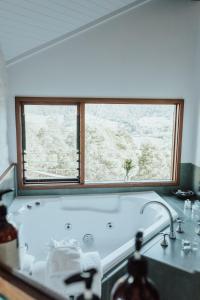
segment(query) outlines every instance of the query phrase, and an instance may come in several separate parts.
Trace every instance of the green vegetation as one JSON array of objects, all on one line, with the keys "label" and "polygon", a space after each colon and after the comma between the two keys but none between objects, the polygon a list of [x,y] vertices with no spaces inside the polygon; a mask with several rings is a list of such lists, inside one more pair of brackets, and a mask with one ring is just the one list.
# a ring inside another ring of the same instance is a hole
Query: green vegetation
[{"label": "green vegetation", "polygon": [[[173,106],[168,107],[162,106],[147,106],[108,105],[89,105],[86,111],[86,181],[91,182],[123,182],[125,180],[133,181],[138,180],[165,180],[170,179],[171,173],[171,159],[173,120]],[[54,178],[54,175],[62,177],[74,178],[78,176],[78,165],[77,160],[78,158],[76,146],[76,110],[60,107],[50,107],[32,106],[26,110],[26,134],[27,154],[26,159],[29,163],[25,166],[29,170],[26,175],[31,178]]]},{"label": "green vegetation", "polygon": [[123,167],[125,170],[125,180],[128,180],[129,179],[129,175],[130,171],[134,168],[135,164],[134,166],[133,161],[132,159],[126,159],[124,162]]}]

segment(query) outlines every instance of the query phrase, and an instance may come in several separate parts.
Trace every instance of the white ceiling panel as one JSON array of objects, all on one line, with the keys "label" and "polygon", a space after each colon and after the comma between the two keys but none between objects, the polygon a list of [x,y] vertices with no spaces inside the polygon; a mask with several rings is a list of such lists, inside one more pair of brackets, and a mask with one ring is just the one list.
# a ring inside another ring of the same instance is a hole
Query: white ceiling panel
[{"label": "white ceiling panel", "polygon": [[7,61],[9,63],[13,62],[44,47],[46,47],[73,35],[74,34],[86,29],[128,9],[148,1],[146,0],[0,0],[0,43]]}]

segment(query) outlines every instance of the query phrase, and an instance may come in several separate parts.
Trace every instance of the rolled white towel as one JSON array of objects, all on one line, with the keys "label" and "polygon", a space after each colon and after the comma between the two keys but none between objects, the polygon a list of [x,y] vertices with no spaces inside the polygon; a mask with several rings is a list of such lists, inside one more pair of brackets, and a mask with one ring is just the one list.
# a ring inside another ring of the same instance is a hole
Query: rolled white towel
[{"label": "rolled white towel", "polygon": [[31,272],[35,259],[35,257],[31,255],[28,254],[24,254],[22,259],[22,256],[20,259],[20,265],[21,265],[20,267],[21,271],[28,273]]},{"label": "rolled white towel", "polygon": [[38,261],[34,263],[32,267],[31,274],[32,278],[37,281],[38,281],[42,284],[46,285],[46,269],[47,265],[46,261]]},{"label": "rolled white towel", "polygon": [[27,248],[24,246],[20,246],[19,248],[20,264],[20,270],[23,272],[27,273],[31,272],[33,264],[35,260],[35,257],[27,253]]}]

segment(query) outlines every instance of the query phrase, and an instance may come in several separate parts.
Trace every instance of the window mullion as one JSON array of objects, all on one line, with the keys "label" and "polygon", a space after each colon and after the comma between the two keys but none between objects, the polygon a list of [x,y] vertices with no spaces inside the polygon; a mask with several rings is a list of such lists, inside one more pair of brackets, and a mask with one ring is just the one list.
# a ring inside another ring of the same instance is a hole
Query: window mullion
[{"label": "window mullion", "polygon": [[79,106],[80,122],[79,130],[80,140],[80,183],[83,184],[85,183],[85,103],[81,102]]},{"label": "window mullion", "polygon": [[26,146],[26,135],[25,120],[24,105],[22,105],[21,110],[21,116],[22,132],[22,165],[23,171],[22,169],[23,175],[23,182],[24,184],[26,180],[25,176],[25,172],[26,170],[25,166],[26,160],[25,162]]}]

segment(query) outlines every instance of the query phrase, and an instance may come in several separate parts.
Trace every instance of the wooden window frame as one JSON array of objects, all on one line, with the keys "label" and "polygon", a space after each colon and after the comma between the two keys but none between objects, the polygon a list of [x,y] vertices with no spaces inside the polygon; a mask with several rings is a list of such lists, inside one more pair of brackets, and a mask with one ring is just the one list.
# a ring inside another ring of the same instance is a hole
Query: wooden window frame
[{"label": "wooden window frame", "polygon": [[[180,179],[180,172],[181,152],[183,121],[184,103],[184,99],[151,99],[147,98],[143,99],[101,98],[77,98],[69,97],[71,98],[57,97],[23,97],[15,97],[16,119],[17,156],[18,185],[20,189],[29,189],[36,190],[47,189],[80,188],[85,188],[128,187],[142,187],[165,186],[178,186]],[[172,180],[166,181],[151,181],[112,183],[84,183],[85,175],[85,104],[96,104],[117,104],[162,105],[175,105],[176,109],[175,110],[174,135],[173,148],[172,175]],[[24,184],[23,175],[22,131],[22,120],[21,116],[22,112],[22,107],[27,104],[36,105],[62,105],[73,104],[78,105],[79,109],[80,141],[80,182],[78,183],[44,183]]]}]

